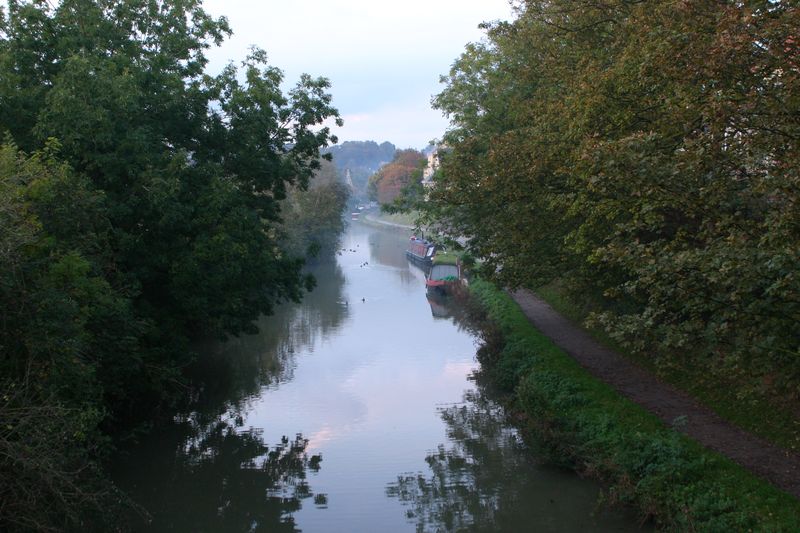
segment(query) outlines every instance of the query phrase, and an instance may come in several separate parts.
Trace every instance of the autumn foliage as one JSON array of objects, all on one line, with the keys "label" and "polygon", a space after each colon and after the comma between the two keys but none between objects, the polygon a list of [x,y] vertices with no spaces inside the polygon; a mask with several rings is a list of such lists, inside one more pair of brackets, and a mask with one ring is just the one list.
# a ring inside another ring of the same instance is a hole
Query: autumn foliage
[{"label": "autumn foliage", "polygon": [[517,21],[488,25],[488,41],[469,46],[444,79],[446,87],[434,103],[450,117],[452,126],[444,141],[451,147],[426,209],[453,234],[467,236],[472,253],[487,260],[487,270],[503,284],[537,286],[556,281],[594,310],[592,321],[618,341],[667,368],[696,367],[724,382],[744,386],[741,398],[769,395],[777,402],[800,405],[800,133],[800,76],[797,34],[800,12],[793,1],[664,2],[532,0],[522,3]]},{"label": "autumn foliage", "polygon": [[368,189],[371,198],[375,199],[382,204],[391,204],[400,194],[402,190],[421,178],[421,170],[426,160],[420,152],[412,149],[398,150],[391,163],[384,166],[377,172],[370,177]]}]

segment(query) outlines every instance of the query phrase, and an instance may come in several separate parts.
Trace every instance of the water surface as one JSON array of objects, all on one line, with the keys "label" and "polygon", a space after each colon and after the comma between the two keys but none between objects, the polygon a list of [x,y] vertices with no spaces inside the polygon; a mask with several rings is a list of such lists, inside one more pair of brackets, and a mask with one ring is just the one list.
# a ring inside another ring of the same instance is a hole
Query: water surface
[{"label": "water surface", "polygon": [[274,316],[261,318],[258,333],[206,348],[209,357],[198,371],[209,383],[191,399],[191,407],[119,460],[118,483],[153,514],[149,531],[299,531],[318,532],[509,531],[625,531],[637,529],[628,515],[597,509],[598,486],[571,473],[542,464],[504,419],[501,408],[469,379],[475,368],[476,342],[449,301],[426,299],[423,272],[407,262],[403,252],[407,236],[403,231],[353,224],[345,235],[337,261],[315,268],[318,286],[301,304],[284,304]]}]

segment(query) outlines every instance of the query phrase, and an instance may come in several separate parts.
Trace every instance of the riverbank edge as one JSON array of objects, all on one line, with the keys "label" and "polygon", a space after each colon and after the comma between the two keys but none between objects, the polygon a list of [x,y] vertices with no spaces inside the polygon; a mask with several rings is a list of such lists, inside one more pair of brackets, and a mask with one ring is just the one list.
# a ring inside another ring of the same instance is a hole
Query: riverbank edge
[{"label": "riverbank edge", "polygon": [[412,225],[408,225],[386,220],[382,220],[373,215],[373,213],[363,213],[363,217],[359,217],[359,222],[376,227],[390,227],[394,228],[410,230],[414,230],[416,228]]},{"label": "riverbank edge", "polygon": [[610,502],[633,505],[642,513],[643,520],[652,519],[659,527],[684,531],[756,530],[763,531],[800,531],[800,501],[761,480],[723,456],[707,449],[671,428],[665,427],[657,417],[621,395],[593,376],[531,325],[517,304],[505,293],[483,280],[470,284],[470,294],[482,307],[500,334],[501,341],[485,348],[479,357],[483,372],[499,387],[510,394],[510,407],[525,428],[555,459],[566,462],[581,474],[597,478],[609,485],[604,498]]}]

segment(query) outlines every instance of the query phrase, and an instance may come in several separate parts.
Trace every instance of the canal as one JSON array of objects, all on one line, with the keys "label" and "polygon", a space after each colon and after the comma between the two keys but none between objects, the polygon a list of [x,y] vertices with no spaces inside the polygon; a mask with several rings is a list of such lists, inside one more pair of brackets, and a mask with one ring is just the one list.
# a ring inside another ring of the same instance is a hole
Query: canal
[{"label": "canal", "polygon": [[205,347],[204,367],[194,370],[204,385],[171,424],[157,429],[116,461],[116,482],[150,513],[152,521],[145,531],[214,532],[218,531],[393,532],[436,531],[631,531],[639,529],[629,515],[598,506],[599,485],[540,461],[505,420],[501,409],[470,378],[475,369],[476,341],[454,308],[426,300],[423,273],[405,260],[404,250],[408,235],[402,230],[353,223],[345,235],[335,262],[315,268],[318,287],[299,304],[288,304],[259,322],[260,333]]}]

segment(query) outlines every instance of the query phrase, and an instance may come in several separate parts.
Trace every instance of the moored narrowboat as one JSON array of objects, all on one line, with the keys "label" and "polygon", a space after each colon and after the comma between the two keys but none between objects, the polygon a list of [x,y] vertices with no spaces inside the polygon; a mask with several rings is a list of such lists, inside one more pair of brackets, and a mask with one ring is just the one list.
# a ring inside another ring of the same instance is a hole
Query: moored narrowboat
[{"label": "moored narrowboat", "polygon": [[453,286],[461,283],[462,278],[461,265],[458,257],[452,254],[444,253],[436,253],[433,258],[431,267],[426,276],[426,286],[429,291],[448,292]]},{"label": "moored narrowboat", "polygon": [[432,263],[432,259],[436,250],[436,246],[432,243],[426,240],[412,236],[409,240],[406,251],[406,256],[411,260],[419,264],[426,266],[430,266]]}]

